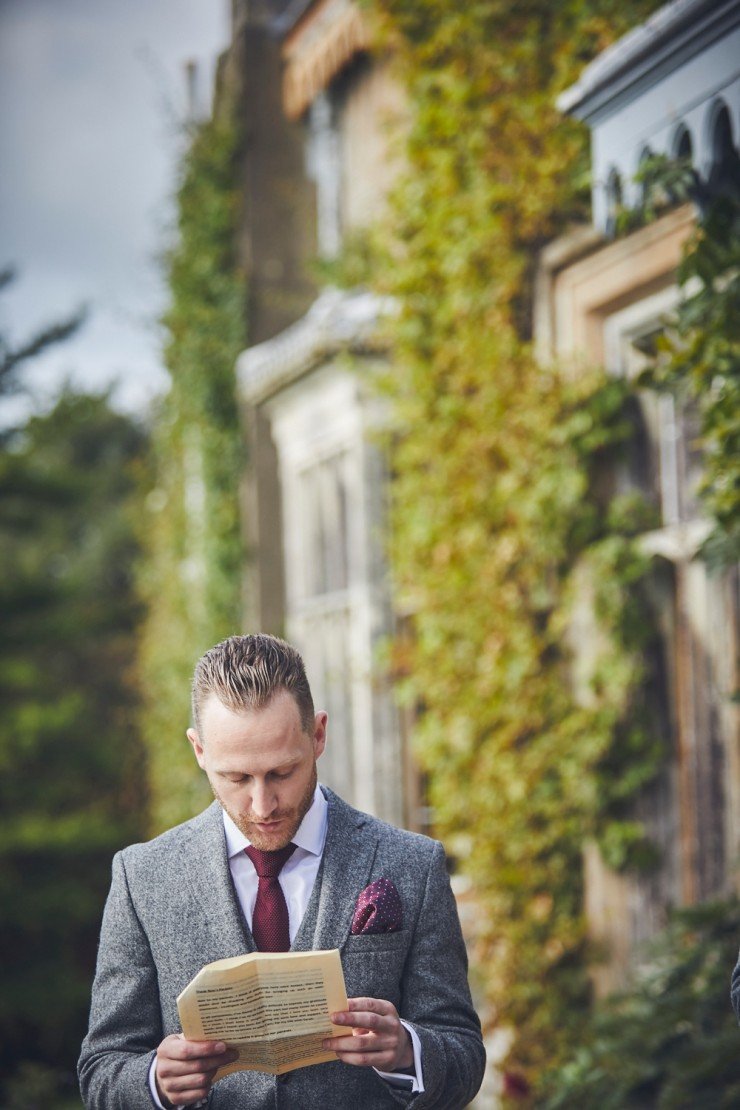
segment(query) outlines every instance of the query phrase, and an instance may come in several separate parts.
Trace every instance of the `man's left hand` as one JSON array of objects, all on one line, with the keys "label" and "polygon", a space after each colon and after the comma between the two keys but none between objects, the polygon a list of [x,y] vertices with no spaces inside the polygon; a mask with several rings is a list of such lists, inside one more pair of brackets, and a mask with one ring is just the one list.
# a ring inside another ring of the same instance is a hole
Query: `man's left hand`
[{"label": "man's left hand", "polygon": [[342,1062],[358,1066],[371,1066],[381,1071],[392,1072],[399,1069],[413,1067],[414,1061],[411,1038],[401,1022],[394,1006],[387,1000],[360,997],[348,999],[348,1010],[329,1015],[335,1025],[352,1027],[351,1036],[327,1038],[323,1043],[324,1048],[334,1051]]}]

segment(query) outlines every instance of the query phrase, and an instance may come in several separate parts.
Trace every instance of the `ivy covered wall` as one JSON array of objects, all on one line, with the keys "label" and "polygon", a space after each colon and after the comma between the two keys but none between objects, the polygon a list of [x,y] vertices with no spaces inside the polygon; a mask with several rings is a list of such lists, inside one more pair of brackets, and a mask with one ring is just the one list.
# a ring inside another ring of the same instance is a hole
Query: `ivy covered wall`
[{"label": "ivy covered wall", "polygon": [[154,432],[153,479],[141,531],[146,553],[139,580],[148,611],[140,644],[139,667],[144,701],[143,732],[148,752],[152,826],[155,832],[194,814],[209,797],[184,734],[189,724],[189,690],[194,664],[204,650],[241,627],[244,560],[239,511],[239,490],[245,464],[235,391],[235,359],[245,343],[244,314],[245,284],[236,262],[236,239],[241,200],[239,186],[240,134],[231,112],[225,109],[193,129],[182,164],[177,201],[177,240],[167,259],[171,304],[162,321],[167,334],[165,356],[172,383],[158,415]]},{"label": "ivy covered wall", "polygon": [[[495,1020],[517,1031],[506,1067],[513,1091],[531,1091],[543,1066],[566,1057],[588,1017],[587,945],[582,914],[581,852],[585,837],[596,836],[615,865],[635,860],[645,848],[640,828],[629,819],[628,800],[654,773],[661,754],[642,707],[645,648],[651,633],[640,592],[647,565],[630,545],[630,529],[645,526],[641,507],[611,497],[606,477],[608,457],[627,443],[626,387],[595,372],[574,385],[536,363],[531,349],[533,272],[539,249],[575,217],[587,218],[587,134],[556,111],[556,95],[577,78],[587,61],[645,16],[657,4],[593,2],[450,5],[439,0],[375,0],[408,90],[411,115],[407,170],[393,197],[393,224],[379,283],[402,304],[393,332],[394,366],[387,384],[394,409],[391,557],[400,609],[411,614],[413,634],[396,647],[402,697],[421,710],[415,740],[417,755],[427,775],[436,828],[473,882],[481,913],[475,962]],[[595,662],[589,702],[578,705],[572,695],[567,638],[575,573],[589,575],[610,648]]]},{"label": "ivy covered wall", "polygon": [[[567,1059],[589,1020],[588,947],[583,918],[582,846],[592,836],[613,867],[641,863],[647,855],[642,829],[631,818],[630,802],[655,773],[663,754],[643,697],[653,625],[646,618],[646,563],[631,538],[649,526],[649,509],[634,498],[615,497],[609,479],[617,453],[630,449],[629,387],[594,370],[576,382],[536,363],[531,350],[533,274],[539,250],[574,218],[588,219],[587,133],[555,110],[556,97],[596,54],[658,6],[653,0],[506,4],[493,0],[456,7],[442,0],[366,0],[384,24],[408,96],[410,127],[406,170],[393,196],[391,228],[372,264],[371,282],[397,298],[402,309],[391,325],[395,361],[385,384],[393,407],[391,560],[400,610],[409,614],[414,634],[395,645],[400,696],[420,711],[414,744],[429,783],[437,831],[473,883],[480,909],[475,968],[493,1020],[516,1030],[506,1069],[512,1093],[535,1098],[541,1073]],[[157,472],[145,524],[151,559],[142,580],[150,608],[142,654],[156,827],[190,815],[205,798],[186,743],[187,689],[194,661],[203,649],[238,627],[243,554],[239,540],[237,483],[244,464],[234,398],[233,363],[243,344],[243,284],[235,265],[237,131],[224,120],[199,128],[184,165],[180,202],[180,242],[170,259],[173,303],[166,320],[172,385],[157,432]],[[588,581],[606,646],[593,660],[589,699],[577,701],[572,692],[569,634],[574,594]],[[715,425],[729,444],[736,433],[725,423]]]}]

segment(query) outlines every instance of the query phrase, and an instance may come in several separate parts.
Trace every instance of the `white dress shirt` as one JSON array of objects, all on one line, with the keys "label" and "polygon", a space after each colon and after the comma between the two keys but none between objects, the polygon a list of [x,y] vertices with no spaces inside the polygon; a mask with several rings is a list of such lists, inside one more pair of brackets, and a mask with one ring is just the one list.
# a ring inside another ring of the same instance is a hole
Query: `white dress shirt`
[{"label": "white dress shirt", "polygon": [[[292,945],[307,908],[320,865],[325,843],[328,823],[328,807],[324,795],[317,786],[313,801],[292,840],[296,848],[284,865],[278,877],[288,907],[290,940]],[[244,917],[251,931],[259,880],[255,869],[245,850],[251,843],[238,828],[225,810],[223,814],[228,861],[237,897]]]},{"label": "white dress shirt", "polygon": [[[281,870],[279,880],[288,908],[290,942],[293,943],[308,905],[321,862],[328,826],[328,807],[326,799],[317,784],[313,801],[292,840],[296,848]],[[226,846],[230,870],[239,905],[250,930],[259,881],[255,868],[244,849],[251,843],[238,828],[228,814],[223,811]],[[401,1019],[411,1038],[413,1049],[415,1074],[411,1076],[374,1070],[391,1085],[402,1085],[406,1090],[410,1079],[412,1093],[419,1093],[424,1091],[420,1041],[414,1029]],[[150,1094],[159,1110],[165,1110],[157,1094],[155,1079],[156,1055],[150,1068],[149,1077]],[[204,1106],[206,1101],[188,1105]],[[176,1110],[185,1110],[179,1105]]]}]

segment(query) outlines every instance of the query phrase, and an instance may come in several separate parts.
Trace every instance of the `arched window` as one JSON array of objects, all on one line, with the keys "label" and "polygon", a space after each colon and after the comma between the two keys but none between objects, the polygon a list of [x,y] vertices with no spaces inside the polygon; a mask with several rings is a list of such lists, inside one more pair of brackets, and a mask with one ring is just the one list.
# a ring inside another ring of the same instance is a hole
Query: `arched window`
[{"label": "arched window", "polygon": [[607,234],[611,236],[615,234],[617,216],[623,204],[623,195],[621,178],[616,168],[612,167],[609,173],[606,186],[607,212]]},{"label": "arched window", "polygon": [[691,134],[685,124],[681,123],[677,128],[673,137],[670,148],[672,159],[689,164],[693,161],[693,146]]},{"label": "arched window", "polygon": [[[640,203],[643,207],[648,205],[651,199],[653,185],[649,179],[642,178],[640,181],[640,190],[639,199]],[[649,146],[645,145],[641,150],[638,161],[638,177],[645,171],[647,165],[653,157],[653,152]]]},{"label": "arched window", "polygon": [[716,195],[740,191],[740,158],[734,142],[731,117],[727,105],[719,99],[713,106],[711,113],[711,129],[710,136],[712,159],[709,177],[709,184],[711,192]]}]

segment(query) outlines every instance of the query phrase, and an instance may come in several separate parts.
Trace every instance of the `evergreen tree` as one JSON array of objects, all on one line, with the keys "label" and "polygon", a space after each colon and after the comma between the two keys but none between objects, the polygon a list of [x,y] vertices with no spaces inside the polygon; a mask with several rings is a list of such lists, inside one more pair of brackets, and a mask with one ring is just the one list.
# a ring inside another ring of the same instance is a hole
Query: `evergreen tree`
[{"label": "evergreen tree", "polygon": [[[71,337],[81,326],[86,316],[85,308],[81,307],[67,319],[45,326],[20,344],[11,344],[4,335],[0,334],[0,396],[19,389],[18,369],[26,362],[41,353],[48,347]],[[14,269],[8,266],[0,270],[0,292],[14,281],[16,275]]]},{"label": "evergreen tree", "polygon": [[134,722],[136,695],[131,672],[138,611],[132,586],[132,570],[137,553],[132,505],[145,444],[145,433],[128,418],[113,412],[104,396],[75,395],[67,390],[50,413],[36,416],[5,439],[0,451],[0,813],[0,946],[5,962],[0,1003],[0,1073],[5,1078],[27,1060],[62,1068],[70,1077],[86,1024],[90,979],[112,851],[139,833],[145,799],[141,754]]}]

